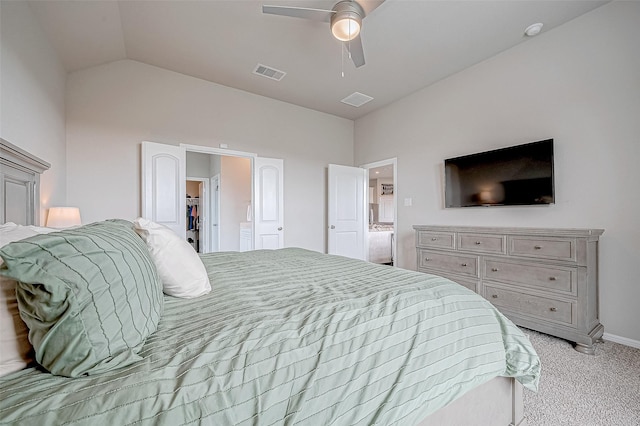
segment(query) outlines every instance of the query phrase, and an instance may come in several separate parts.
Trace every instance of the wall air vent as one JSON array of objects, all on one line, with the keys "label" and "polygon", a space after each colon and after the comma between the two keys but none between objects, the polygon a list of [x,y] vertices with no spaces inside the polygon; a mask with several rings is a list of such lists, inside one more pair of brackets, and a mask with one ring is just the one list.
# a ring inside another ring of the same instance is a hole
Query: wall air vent
[{"label": "wall air vent", "polygon": [[359,92],[355,92],[341,100],[341,102],[355,107],[359,107],[368,102],[374,99],[372,97]]},{"label": "wall air vent", "polygon": [[252,73],[262,76],[278,81],[280,81],[286,74],[286,72],[282,71],[260,64],[258,64]]}]

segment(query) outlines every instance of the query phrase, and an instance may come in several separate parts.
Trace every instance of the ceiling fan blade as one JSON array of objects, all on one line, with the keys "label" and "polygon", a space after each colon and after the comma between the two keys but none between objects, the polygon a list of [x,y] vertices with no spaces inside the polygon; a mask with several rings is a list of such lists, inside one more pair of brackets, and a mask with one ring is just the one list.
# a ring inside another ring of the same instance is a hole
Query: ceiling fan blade
[{"label": "ceiling fan blade", "polygon": [[354,64],[357,68],[365,64],[364,52],[360,35],[349,42],[345,42],[346,46],[350,53],[351,58]]},{"label": "ceiling fan blade", "polygon": [[384,1],[385,0],[357,0],[358,4],[361,6],[365,13],[365,16],[367,16],[375,9],[381,5]]},{"label": "ceiling fan blade", "polygon": [[323,22],[330,22],[331,17],[335,12],[331,10],[316,9],[308,8],[284,6],[263,5],[263,13],[286,16],[307,19]]}]

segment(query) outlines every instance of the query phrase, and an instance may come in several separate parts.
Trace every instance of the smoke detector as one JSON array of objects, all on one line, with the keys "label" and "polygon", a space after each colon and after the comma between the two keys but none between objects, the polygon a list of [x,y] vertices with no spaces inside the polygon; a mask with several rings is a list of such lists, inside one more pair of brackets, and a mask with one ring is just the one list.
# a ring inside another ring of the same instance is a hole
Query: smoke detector
[{"label": "smoke detector", "polygon": [[540,33],[541,30],[543,26],[543,23],[536,23],[529,26],[525,29],[524,34],[527,36],[532,37]]}]

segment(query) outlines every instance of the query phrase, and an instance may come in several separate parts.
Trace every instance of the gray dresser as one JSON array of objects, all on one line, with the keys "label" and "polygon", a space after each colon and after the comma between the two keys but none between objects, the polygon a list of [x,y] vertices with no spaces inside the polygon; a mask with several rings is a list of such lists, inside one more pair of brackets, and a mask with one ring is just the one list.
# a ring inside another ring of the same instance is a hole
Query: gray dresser
[{"label": "gray dresser", "polygon": [[603,327],[598,320],[598,241],[603,229],[567,229],[429,226],[415,225],[418,271],[444,276],[482,295],[518,325],[562,338],[576,343],[575,350],[593,355],[593,343],[603,335]]}]

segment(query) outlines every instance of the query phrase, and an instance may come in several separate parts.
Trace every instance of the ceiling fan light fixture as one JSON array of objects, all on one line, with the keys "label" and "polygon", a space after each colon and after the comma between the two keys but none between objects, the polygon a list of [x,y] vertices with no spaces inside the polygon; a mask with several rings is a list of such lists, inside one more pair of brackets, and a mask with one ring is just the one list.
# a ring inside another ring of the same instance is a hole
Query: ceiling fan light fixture
[{"label": "ceiling fan light fixture", "polygon": [[351,1],[343,1],[336,4],[333,9],[334,13],[331,18],[331,30],[334,37],[341,41],[351,41],[359,35],[362,23],[362,19],[364,16],[364,12],[358,3]]},{"label": "ceiling fan light fixture", "polygon": [[352,40],[357,37],[360,31],[361,25],[361,21],[355,19],[351,17],[346,17],[338,19],[332,19],[331,30],[335,38],[341,41],[348,41]]}]

